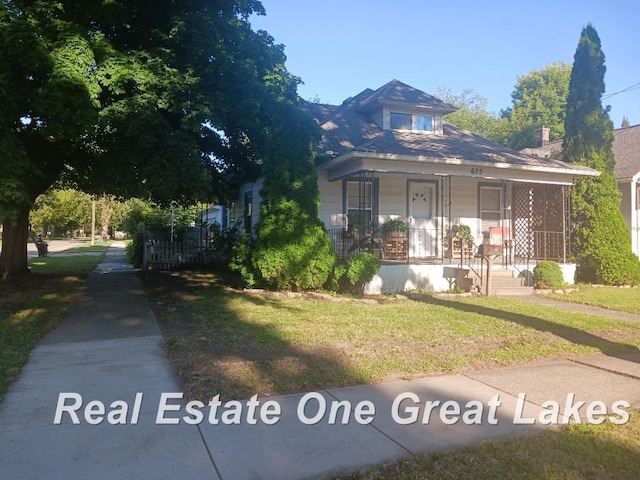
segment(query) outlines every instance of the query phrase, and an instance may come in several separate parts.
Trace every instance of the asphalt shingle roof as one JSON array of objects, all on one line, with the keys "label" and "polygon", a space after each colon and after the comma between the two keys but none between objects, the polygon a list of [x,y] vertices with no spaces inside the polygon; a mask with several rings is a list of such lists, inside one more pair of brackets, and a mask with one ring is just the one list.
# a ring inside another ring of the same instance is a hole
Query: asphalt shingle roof
[{"label": "asphalt shingle roof", "polygon": [[[482,137],[443,121],[443,135],[423,132],[384,130],[374,119],[372,105],[376,105],[380,114],[383,102],[404,103],[415,105],[428,105],[436,111],[447,113],[456,108],[434,97],[395,80],[375,91],[367,89],[356,96],[345,100],[342,105],[334,107],[307,104],[302,107],[315,116],[323,131],[322,139],[317,147],[319,152],[332,152],[332,158],[352,152],[395,155],[407,155],[425,158],[453,158],[465,161],[495,163],[499,162],[516,165],[536,167],[566,168],[567,164],[563,162],[524,154],[492,142]],[[570,168],[579,170],[587,168],[572,165]]]},{"label": "asphalt shingle roof", "polygon": [[640,172],[640,125],[633,126],[614,130],[614,139],[613,148],[615,160],[615,166],[614,170],[617,180],[630,180],[632,177]]},{"label": "asphalt shingle roof", "polygon": [[[640,172],[640,125],[616,129],[613,131],[614,135],[613,150],[615,160],[614,173],[617,180],[631,180],[631,178]],[[561,151],[562,147],[562,140],[548,143],[541,147],[525,149],[521,152],[537,156],[543,158],[548,158],[552,153]]]}]

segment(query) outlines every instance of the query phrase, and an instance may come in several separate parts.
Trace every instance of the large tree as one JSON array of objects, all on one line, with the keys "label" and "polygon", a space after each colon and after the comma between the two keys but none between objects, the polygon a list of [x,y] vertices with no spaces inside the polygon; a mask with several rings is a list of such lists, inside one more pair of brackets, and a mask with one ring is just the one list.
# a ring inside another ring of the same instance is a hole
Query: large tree
[{"label": "large tree", "polygon": [[511,95],[512,105],[501,112],[501,116],[506,122],[502,131],[503,138],[494,139],[512,148],[519,149],[536,146],[536,131],[543,125],[550,128],[550,141],[563,139],[564,133],[564,124],[571,66],[560,61],[539,70],[532,70],[528,74],[518,77],[517,82]]},{"label": "large tree", "polygon": [[3,240],[0,258],[0,276],[4,278],[27,271],[26,250],[29,211],[36,198],[61,177],[88,192],[150,197],[162,202],[191,200],[224,195],[235,180],[258,175],[273,111],[281,100],[295,100],[298,80],[286,71],[283,49],[265,32],[252,32],[248,19],[252,13],[264,13],[261,3],[254,0],[129,1],[115,0],[88,0],[81,2],[66,0],[7,0],[0,3],[0,100],[3,110],[0,120],[0,157],[2,161],[0,180],[0,217],[3,223]]},{"label": "large tree", "polygon": [[460,109],[446,116],[446,121],[454,125],[490,139],[494,137],[499,126],[500,120],[498,117],[487,109],[488,100],[472,89],[468,88],[463,90],[459,96],[453,93],[449,87],[440,87],[436,94],[438,98],[459,108]]},{"label": "large tree", "polygon": [[574,251],[578,261],[578,280],[614,284],[638,283],[640,279],[640,264],[631,249],[631,238],[621,213],[619,194],[613,170],[615,162],[612,148],[613,142],[613,124],[609,118],[607,109],[602,108],[601,100],[605,89],[604,77],[606,70],[600,39],[594,27],[590,24],[583,29],[575,55],[570,79],[565,122],[565,135],[563,147],[563,156],[565,161],[594,168],[602,172],[598,178],[580,179],[575,182],[572,199],[573,207],[572,215]]}]

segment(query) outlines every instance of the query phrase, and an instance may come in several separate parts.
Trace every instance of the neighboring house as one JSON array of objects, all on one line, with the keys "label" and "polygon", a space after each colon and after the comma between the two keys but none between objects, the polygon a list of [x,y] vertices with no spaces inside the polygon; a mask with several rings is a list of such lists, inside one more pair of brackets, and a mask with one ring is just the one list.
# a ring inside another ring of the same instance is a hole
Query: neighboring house
[{"label": "neighboring house", "polygon": [[[640,125],[614,129],[614,136],[613,149],[615,160],[614,172],[621,195],[621,211],[631,233],[632,251],[640,258],[640,130]],[[548,129],[543,128],[538,136],[539,143],[536,148],[525,149],[521,152],[544,158],[550,158],[554,152],[560,153],[562,146],[562,141],[548,142]]]},{"label": "neighboring house", "polygon": [[[320,212],[337,254],[343,257],[354,251],[354,232],[371,239],[374,253],[381,255],[383,262],[379,275],[365,287],[367,293],[376,293],[421,288],[438,291],[449,290],[460,273],[458,267],[469,268],[480,264],[471,254],[461,266],[463,253],[456,252],[449,235],[455,225],[470,226],[475,246],[496,244],[503,257],[500,266],[527,274],[538,259],[554,259],[566,265],[569,258],[569,188],[575,178],[599,175],[595,170],[550,159],[540,159],[511,150],[447,123],[442,117],[456,110],[454,106],[398,81],[394,80],[376,90],[367,89],[338,106],[304,103],[302,107],[317,120],[324,134],[315,151],[319,180]],[[245,228],[251,230],[258,221],[261,181],[242,186],[236,206],[236,218],[244,218]],[[392,218],[406,222],[409,231],[403,241],[389,241],[381,236],[379,227]],[[566,279],[572,282],[575,266],[566,268]]]},{"label": "neighboring house", "polygon": [[229,208],[224,206],[213,203],[208,206],[204,211],[202,220],[205,225],[210,226],[215,223],[221,227],[228,227],[230,219],[229,218]]}]

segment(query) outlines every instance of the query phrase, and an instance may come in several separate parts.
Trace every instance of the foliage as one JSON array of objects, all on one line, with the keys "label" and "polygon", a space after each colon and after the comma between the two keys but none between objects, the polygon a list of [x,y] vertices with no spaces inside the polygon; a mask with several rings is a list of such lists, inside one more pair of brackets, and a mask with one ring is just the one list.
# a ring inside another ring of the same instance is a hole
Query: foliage
[{"label": "foliage", "polygon": [[345,275],[351,285],[357,286],[360,290],[364,285],[364,283],[371,281],[378,272],[382,263],[378,257],[367,252],[360,252],[349,257]]},{"label": "foliage", "polygon": [[73,189],[51,189],[38,197],[30,216],[33,231],[56,235],[67,235],[79,230],[85,230],[91,222],[91,199],[89,195]]},{"label": "foliage", "polygon": [[456,224],[451,227],[451,234],[457,239],[461,240],[465,244],[473,242],[474,238],[471,229],[468,225],[460,224]]},{"label": "foliage", "polygon": [[243,233],[236,245],[232,248],[232,252],[229,267],[233,271],[238,272],[241,276],[245,284],[248,288],[252,288],[258,283],[259,275],[252,262],[252,254],[254,247],[254,242],[251,236],[247,233]]},{"label": "foliage", "polygon": [[464,89],[461,95],[456,95],[452,93],[450,88],[440,87],[436,94],[438,98],[459,108],[460,109],[446,116],[446,121],[459,127],[490,139],[494,138],[497,130],[501,121],[494,113],[490,113],[487,109],[488,100],[476,92],[472,89]]},{"label": "foliage", "polygon": [[222,227],[217,223],[214,222],[209,228],[211,236],[211,247],[221,258],[223,264],[228,265],[233,255],[234,247],[240,243],[242,235],[242,225],[241,221],[237,221],[232,225],[228,227]]},{"label": "foliage", "polygon": [[550,129],[550,141],[561,140],[564,135],[564,125],[571,66],[562,62],[557,62],[538,70],[532,70],[528,74],[518,77],[515,87],[511,95],[513,105],[500,113],[506,123],[501,133],[502,138],[495,138],[498,142],[517,150],[536,146],[536,131],[543,125]]},{"label": "foliage", "polygon": [[630,123],[627,117],[625,116],[623,116],[621,123],[621,128],[625,128],[630,126]]},{"label": "foliage", "polygon": [[381,264],[380,258],[368,252],[360,252],[350,256],[347,261],[341,261],[336,263],[330,279],[330,286],[333,291],[345,292],[354,291],[358,293],[362,293],[365,283],[371,281],[379,271]]},{"label": "foliage", "polygon": [[320,288],[327,280],[335,262],[335,258],[330,241],[318,213],[318,191],[317,174],[312,153],[312,143],[317,139],[318,131],[315,123],[294,104],[278,113],[288,118],[287,124],[273,129],[270,134],[265,162],[263,187],[260,193],[262,198],[260,220],[256,228],[257,236],[252,258],[252,264],[266,285],[273,288],[303,290]]},{"label": "foliage", "polygon": [[563,288],[565,282],[563,276],[560,266],[557,262],[548,260],[543,260],[538,262],[533,271],[534,277],[534,286],[538,289],[559,289]]},{"label": "foliage", "polygon": [[131,236],[131,240],[126,246],[126,253],[127,261],[135,268],[140,268],[142,267],[144,252],[144,239],[142,231],[139,227],[132,232]]},{"label": "foliage", "polygon": [[635,284],[640,282],[640,263],[631,250],[631,237],[620,210],[620,196],[613,171],[615,161],[612,150],[613,138],[613,126],[606,110],[602,108],[601,97],[605,90],[604,77],[605,72],[604,57],[596,30],[589,24],[583,31],[575,54],[569,89],[565,127],[565,137],[562,154],[565,161],[590,167],[602,171],[600,177],[577,179],[572,194],[573,251],[578,263],[578,281],[611,284]]},{"label": "foliage", "polygon": [[265,152],[266,136],[276,117],[282,123],[287,118],[273,114],[280,104],[295,100],[298,80],[285,69],[283,47],[264,31],[254,32],[248,20],[252,14],[265,14],[260,1],[231,0],[210,5],[210,0],[177,3],[171,0],[118,2],[78,2],[67,0],[43,0],[36,2],[9,0],[0,3],[0,73],[0,154],[3,160],[0,182],[0,218],[11,241],[3,244],[0,266],[3,277],[26,272],[26,221],[33,201],[60,178],[88,193],[149,198],[166,205],[173,199],[182,204],[224,196],[243,178],[257,176]]},{"label": "foliage", "polygon": [[385,236],[393,232],[407,233],[407,226],[405,222],[401,220],[397,219],[390,219],[383,223],[380,229],[381,233]]}]

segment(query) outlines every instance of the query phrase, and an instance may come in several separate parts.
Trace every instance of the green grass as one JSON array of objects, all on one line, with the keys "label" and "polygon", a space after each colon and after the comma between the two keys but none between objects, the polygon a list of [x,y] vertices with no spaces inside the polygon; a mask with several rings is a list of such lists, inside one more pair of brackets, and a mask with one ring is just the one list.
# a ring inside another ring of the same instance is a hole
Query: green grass
[{"label": "green grass", "polygon": [[18,374],[28,357],[30,351],[44,335],[58,324],[66,309],[73,299],[74,294],[81,285],[83,277],[90,271],[94,269],[104,256],[107,247],[105,246],[98,255],[70,256],[51,256],[33,259],[29,262],[32,273],[8,282],[0,282],[0,400],[8,386]]},{"label": "green grass", "polygon": [[354,301],[339,302],[305,297],[292,298],[268,293],[251,293],[215,286],[215,276],[183,274],[192,285],[184,290],[180,284],[171,284],[153,297],[152,307],[163,325],[172,356],[185,376],[186,391],[194,398],[205,398],[213,391],[229,398],[243,398],[257,392],[289,393],[358,384],[374,383],[390,379],[431,376],[523,364],[545,359],[598,353],[637,352],[640,348],[640,324],[542,306],[524,301],[492,297],[460,297],[446,298],[428,295],[413,295],[410,300],[382,300],[369,303]]},{"label": "green grass", "polygon": [[501,441],[492,441],[464,448],[448,453],[424,454],[364,471],[330,477],[336,480],[370,480],[393,479],[403,480],[432,479],[563,479],[637,479],[640,471],[640,412],[632,412],[629,423],[622,425],[614,425],[607,422],[601,425],[572,425],[561,431],[548,431],[540,435],[523,437]]},{"label": "green grass", "polygon": [[640,288],[599,287],[595,287],[588,285],[578,285],[579,290],[566,294],[552,294],[546,295],[550,298],[570,302],[591,305],[614,310],[618,310],[636,314],[640,314]]}]

